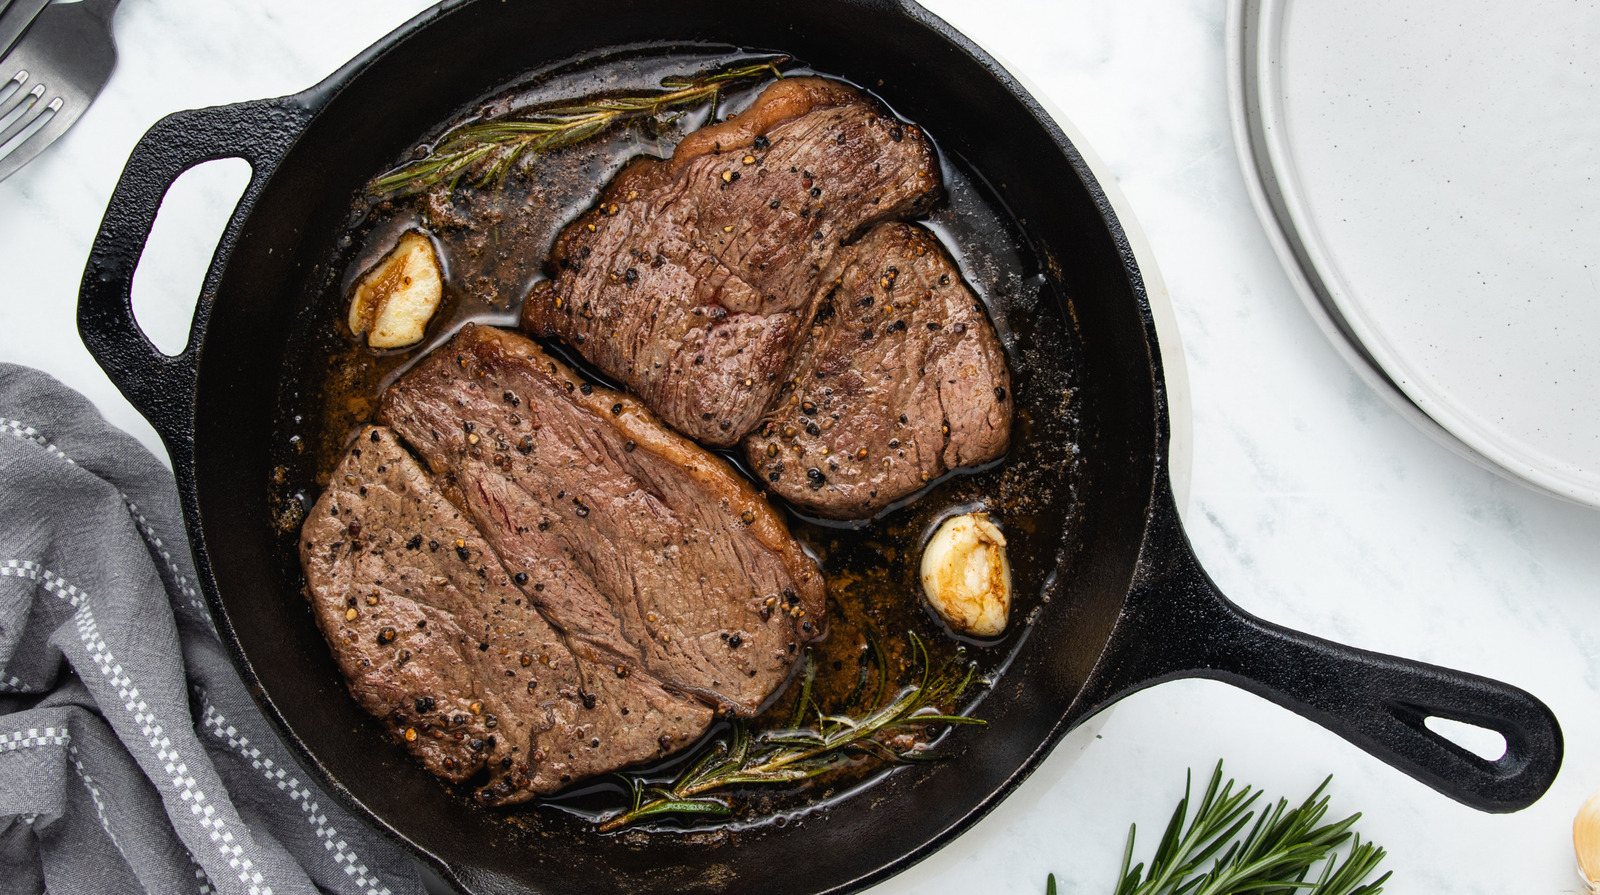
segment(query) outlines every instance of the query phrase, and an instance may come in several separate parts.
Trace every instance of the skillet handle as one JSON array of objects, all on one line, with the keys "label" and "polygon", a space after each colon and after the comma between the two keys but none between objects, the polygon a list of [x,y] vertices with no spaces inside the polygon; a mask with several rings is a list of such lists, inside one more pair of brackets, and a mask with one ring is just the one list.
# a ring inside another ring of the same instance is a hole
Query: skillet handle
[{"label": "skillet handle", "polygon": [[[1540,700],[1518,688],[1479,676],[1337,644],[1255,618],[1227,600],[1200,567],[1179,522],[1168,486],[1162,485],[1132,591],[1105,654],[1116,659],[1096,669],[1084,690],[1092,709],[1161,681],[1185,677],[1210,678],[1230,683],[1293,710],[1451,798],[1486,812],[1504,813],[1523,809],[1538,799],[1552,785],[1563,758],[1563,737],[1554,715]],[[1506,754],[1491,762],[1429,730],[1423,722],[1432,715],[1497,731],[1506,739]]]},{"label": "skillet handle", "polygon": [[[222,265],[265,184],[312,117],[313,110],[296,96],[172,113],[159,121],[138,141],[125,166],[95,238],[80,287],[77,317],[80,336],[91,354],[126,398],[150,421],[167,446],[175,464],[192,455],[195,391],[200,347],[192,333],[203,331],[214,301]],[[189,342],[180,354],[170,357],[156,348],[137,325],[131,306],[132,279],[164,196],[180,174],[201,163],[225,158],[242,158],[253,168],[251,177],[218,244],[195,309]]]}]

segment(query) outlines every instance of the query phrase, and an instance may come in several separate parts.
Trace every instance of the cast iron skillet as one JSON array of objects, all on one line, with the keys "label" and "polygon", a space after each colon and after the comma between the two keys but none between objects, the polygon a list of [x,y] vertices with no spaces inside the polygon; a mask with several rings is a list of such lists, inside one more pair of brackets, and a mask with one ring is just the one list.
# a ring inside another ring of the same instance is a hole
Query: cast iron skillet
[{"label": "cast iron skillet", "polygon": [[[1549,709],[1523,691],[1494,681],[1338,645],[1254,619],[1227,601],[1197,564],[1176,516],[1166,465],[1168,416],[1155,333],[1138,269],[1104,195],[1061,130],[993,59],[910,0],[814,0],[803,5],[764,0],[585,0],[581,3],[459,0],[420,15],[318,85],[294,96],[173,114],[138,143],[110,202],[82,282],[78,319],[82,338],[110,376],[160,432],[171,454],[201,583],[241,672],[285,737],[332,791],[470,892],[675,891],[848,892],[882,880],[932,852],[985,814],[1033,769],[1067,730],[1124,694],[1176,677],[1209,677],[1243,687],[1304,715],[1452,798],[1486,811],[1515,811],[1535,801],[1553,781],[1563,752],[1560,731]],[[356,187],[457,107],[533,68],[618,46],[677,39],[783,52],[872,88],[980,173],[1026,231],[1080,340],[1084,467],[1080,488],[1080,546],[1058,571],[1059,587],[998,686],[979,707],[988,729],[952,737],[953,760],[896,773],[869,793],[793,822],[713,835],[599,835],[546,811],[527,830],[454,797],[376,730],[344,691],[299,595],[281,584],[267,506],[271,417],[291,323],[320,291],[311,272],[327,257]],[[244,157],[254,175],[220,241],[182,355],[164,356],[140,333],[129,309],[131,278],[165,189],[189,166],[223,157]],[[1498,730],[1508,742],[1505,757],[1487,762],[1428,731],[1428,715]]]}]

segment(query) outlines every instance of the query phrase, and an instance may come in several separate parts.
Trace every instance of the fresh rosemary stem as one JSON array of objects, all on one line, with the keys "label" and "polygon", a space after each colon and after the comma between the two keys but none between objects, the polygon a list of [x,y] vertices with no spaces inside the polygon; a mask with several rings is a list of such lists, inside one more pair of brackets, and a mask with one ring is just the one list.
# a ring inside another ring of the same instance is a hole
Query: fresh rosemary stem
[{"label": "fresh rosemary stem", "polygon": [[[810,699],[814,671],[808,659],[795,716],[787,728],[753,734],[742,721],[667,787],[647,783],[637,777],[623,777],[632,792],[632,806],[600,823],[600,831],[609,832],[650,817],[669,814],[728,815],[732,810],[728,802],[704,794],[733,786],[793,782],[818,776],[859,755],[873,756],[892,764],[932,759],[916,745],[897,752],[878,738],[880,734],[912,725],[956,724],[983,725],[981,720],[939,712],[938,704],[954,704],[974,679],[973,666],[953,661],[933,673],[923,643],[913,635],[912,645],[922,671],[919,682],[900,691],[892,700],[858,717],[823,713]],[[814,723],[803,728],[799,723],[809,711]]]},{"label": "fresh rosemary stem", "polygon": [[[1291,809],[1283,799],[1257,816],[1251,808],[1263,792],[1247,786],[1235,790],[1235,781],[1222,782],[1222,765],[1219,761],[1190,821],[1191,796],[1189,783],[1148,865],[1131,866],[1137,826],[1130,827],[1115,895],[1232,895],[1245,892],[1292,893],[1305,889],[1323,895],[1377,895],[1390,874],[1365,884],[1385,855],[1385,850],[1350,833],[1359,813],[1333,823],[1322,823],[1330,800],[1325,794],[1330,776],[1300,806]],[[1325,862],[1321,876],[1313,882],[1307,878],[1317,863]],[[1341,864],[1336,850],[1350,840],[1353,845]],[[1210,860],[1210,869],[1201,869]]]},{"label": "fresh rosemary stem", "polygon": [[373,179],[366,191],[374,198],[398,199],[421,193],[447,182],[453,186],[464,178],[481,188],[503,181],[518,161],[528,156],[579,143],[622,124],[710,103],[713,118],[723,90],[739,82],[751,82],[768,76],[781,77],[779,67],[787,57],[773,57],[760,62],[729,66],[693,77],[670,77],[662,80],[662,91],[639,95],[597,97],[523,113],[520,117],[487,120],[458,126],[445,134],[426,156],[399,166]]}]

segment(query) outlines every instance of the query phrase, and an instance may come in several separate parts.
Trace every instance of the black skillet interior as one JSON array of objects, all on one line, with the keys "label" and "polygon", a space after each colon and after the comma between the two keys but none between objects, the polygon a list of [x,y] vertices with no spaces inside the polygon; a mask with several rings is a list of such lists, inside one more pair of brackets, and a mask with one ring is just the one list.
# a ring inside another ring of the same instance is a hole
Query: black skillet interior
[{"label": "black skillet interior", "polygon": [[[240,665],[267,711],[326,784],[472,892],[671,891],[835,892],[855,890],[910,865],[977,819],[1019,782],[1068,728],[1117,696],[1167,677],[1201,674],[1230,680],[1297,709],[1454,797],[1497,811],[1522,806],[1544,791],[1560,762],[1560,737],[1548,712],[1520,691],[1446,672],[1419,685],[1417,666],[1347,650],[1247,619],[1222,600],[1193,561],[1172,510],[1165,469],[1166,410],[1153,327],[1132,256],[1100,189],[1074,150],[1027,94],[987,56],[919,7],[880,0],[818,0],[812,3],[616,0],[575,3],[478,1],[446,4],[402,28],[319,86],[294,97],[176,115],[157,125],[135,151],[97,239],[80,298],[80,329],[92,352],[166,439],[176,468],[202,582]],[[712,834],[599,836],[577,823],[510,824],[451,795],[375,731],[329,670],[326,648],[278,565],[266,502],[275,393],[294,319],[322,287],[314,276],[358,186],[460,105],[538,67],[611,48],[667,40],[716,43],[784,52],[870,87],[978,172],[1024,228],[1058,294],[1080,347],[1083,452],[1078,546],[1059,570],[1057,594],[980,713],[990,724],[980,735],[953,738],[953,760],[897,773],[866,795],[789,823]],[[163,190],[188,165],[229,155],[246,157],[256,173],[220,246],[197,311],[191,347],[175,360],[156,355],[130,321],[127,285]],[[1505,731],[1512,751],[1501,764],[1468,761],[1420,733],[1425,714],[1445,714]],[[1167,649],[1215,636],[1220,647]],[[1354,680],[1359,698],[1332,698]]]}]

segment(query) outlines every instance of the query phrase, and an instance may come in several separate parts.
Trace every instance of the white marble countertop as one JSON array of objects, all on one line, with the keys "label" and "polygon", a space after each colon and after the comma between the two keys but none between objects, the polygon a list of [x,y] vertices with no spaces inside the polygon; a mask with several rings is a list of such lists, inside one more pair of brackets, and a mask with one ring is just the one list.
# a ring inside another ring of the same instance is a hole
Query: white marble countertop
[{"label": "white marble countertop", "polygon": [[[1600,513],[1538,495],[1457,459],[1394,414],[1346,367],[1295,297],[1249,204],[1228,127],[1222,0],[1146,0],[1111,4],[1081,0],[931,0],[929,6],[1024,74],[1071,118],[1120,184],[1166,278],[1181,333],[1192,394],[1193,458],[1187,529],[1204,566],[1231,598],[1257,615],[1331,639],[1494,677],[1528,689],[1552,707],[1564,727],[1567,760],[1551,792],[1531,808],[1503,817],[1479,813],[1442,797],[1304,719],[1221,683],[1182,680],[1136,694],[1074,736],[1003,808],[939,854],[880,888],[884,892],[1042,892],[1047,871],[1056,873],[1064,893],[1110,893],[1129,823],[1141,824],[1145,856],[1181,791],[1186,768],[1204,776],[1219,757],[1240,778],[1297,802],[1331,772],[1334,812],[1364,811],[1358,831],[1388,848],[1391,893],[1555,893],[1577,889],[1570,840],[1571,815],[1600,782]],[[295,92],[313,83],[428,4],[418,0],[238,0],[125,0],[115,19],[121,62],[103,96],[62,141],[0,187],[0,360],[42,367],[91,397],[111,419],[160,451],[152,431],[118,395],[77,340],[75,295],[89,244],[121,166],[139,135],[168,111]],[[239,162],[201,170],[186,202],[164,217],[141,277],[140,308],[151,328],[178,333],[244,170]]]}]

